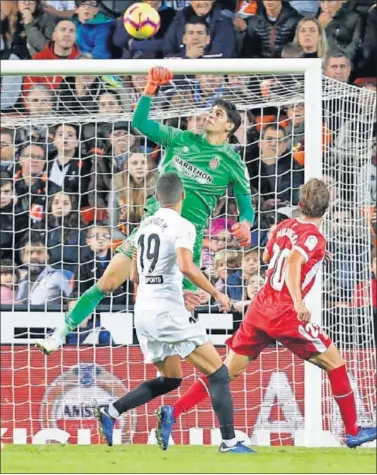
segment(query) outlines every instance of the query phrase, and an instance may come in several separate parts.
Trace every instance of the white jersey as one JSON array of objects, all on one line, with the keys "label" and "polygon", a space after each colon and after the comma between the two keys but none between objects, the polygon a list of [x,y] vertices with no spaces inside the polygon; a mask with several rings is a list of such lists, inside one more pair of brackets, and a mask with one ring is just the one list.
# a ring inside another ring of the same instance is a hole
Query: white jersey
[{"label": "white jersey", "polygon": [[158,312],[177,311],[188,313],[185,307],[183,295],[183,276],[179,269],[175,252],[179,248],[186,248],[193,252],[196,233],[194,225],[170,208],[160,208],[153,216],[144,220],[136,233],[134,242],[137,249],[137,263],[139,278],[139,285],[135,307],[135,311],[140,312],[151,310]]}]

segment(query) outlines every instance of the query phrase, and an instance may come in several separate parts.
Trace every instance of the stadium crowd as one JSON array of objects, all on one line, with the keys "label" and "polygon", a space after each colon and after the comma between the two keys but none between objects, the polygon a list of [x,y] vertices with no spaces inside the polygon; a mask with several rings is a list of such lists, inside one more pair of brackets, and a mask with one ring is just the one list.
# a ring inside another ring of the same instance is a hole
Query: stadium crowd
[{"label": "stadium crowd", "polygon": [[[141,222],[144,201],[153,194],[162,151],[135,130],[121,115],[131,113],[145,86],[145,76],[105,76],[1,77],[1,115],[8,125],[1,127],[0,184],[0,274],[1,304],[70,304],[103,274],[116,247]],[[146,40],[134,40],[123,26],[123,13],[133,1],[113,0],[1,0],[1,59],[10,61],[30,59],[77,60],[118,58],[133,59],[189,58],[213,60],[223,58],[322,58],[324,75],[335,81],[376,92],[377,7],[373,0],[326,0],[284,1],[280,0],[148,1],[160,13],[161,27],[155,36]],[[262,284],[264,268],[261,262],[261,252],[273,225],[296,212],[299,186],[304,182],[305,145],[304,140],[305,115],[304,104],[295,103],[282,108],[267,107],[245,111],[242,125],[231,141],[247,163],[256,214],[250,249],[241,253],[230,231],[238,212],[231,190],[218,204],[204,241],[202,267],[221,290],[225,289],[234,302],[235,311],[242,313]],[[331,305],[367,306],[369,282],[361,281],[362,269],[335,256],[362,254],[367,247],[353,235],[353,200],[372,206],[371,232],[376,234],[376,129],[371,142],[367,130],[356,129],[354,124],[375,123],[375,112],[366,101],[359,103],[357,113],[345,110],[343,101],[330,100],[324,113],[324,146],[332,157],[349,148],[349,143],[372,156],[372,167],[361,161],[359,170],[345,166],[324,176],[332,190],[334,201],[331,218],[332,235],[338,238],[328,244],[333,257],[332,281],[327,284]],[[199,109],[208,108],[219,94],[229,99],[266,102],[284,85],[276,79],[257,80],[236,75],[199,75],[192,77],[175,77],[172,85],[161,89],[153,108],[172,106],[175,110],[195,108],[197,112],[186,117],[166,119],[166,124],[201,133],[205,114]],[[125,305],[133,303],[133,285],[126,282],[106,303]],[[352,191],[355,183],[365,182],[368,175],[372,176],[370,189],[364,189],[365,196],[355,197]],[[373,306],[377,308],[376,275],[377,260],[375,250],[370,276],[373,281]],[[201,304],[209,305],[209,296],[201,292]],[[96,115],[96,122],[79,118]],[[94,323],[85,321],[86,329]]]}]

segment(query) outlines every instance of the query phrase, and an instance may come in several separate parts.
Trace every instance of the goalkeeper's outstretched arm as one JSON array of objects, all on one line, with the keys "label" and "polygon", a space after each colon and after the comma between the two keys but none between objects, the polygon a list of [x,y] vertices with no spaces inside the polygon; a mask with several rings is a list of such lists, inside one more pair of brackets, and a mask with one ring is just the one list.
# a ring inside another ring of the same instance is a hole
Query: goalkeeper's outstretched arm
[{"label": "goalkeeper's outstretched arm", "polygon": [[173,74],[168,69],[160,67],[156,67],[151,69],[148,73],[148,81],[143,96],[140,98],[133,116],[132,125],[134,127],[141,133],[154,142],[166,147],[168,147],[175,135],[181,131],[177,129],[163,125],[155,121],[148,118],[150,110],[152,98],[156,93],[159,87],[160,86],[169,82],[173,78]]}]

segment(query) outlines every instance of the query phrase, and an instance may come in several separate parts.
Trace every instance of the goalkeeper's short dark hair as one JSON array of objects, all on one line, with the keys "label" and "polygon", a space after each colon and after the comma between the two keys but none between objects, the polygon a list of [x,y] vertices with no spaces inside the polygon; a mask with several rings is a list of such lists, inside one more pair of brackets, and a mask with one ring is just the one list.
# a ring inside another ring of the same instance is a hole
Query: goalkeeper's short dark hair
[{"label": "goalkeeper's short dark hair", "polygon": [[242,122],[241,116],[235,105],[231,102],[222,98],[217,98],[213,104],[213,108],[215,106],[222,108],[227,114],[228,121],[234,124],[234,126],[228,134],[229,137],[233,135],[237,131],[240,126]]},{"label": "goalkeeper's short dark hair", "polygon": [[157,198],[161,205],[162,206],[174,205],[179,203],[182,199],[183,187],[182,181],[176,173],[172,172],[167,172],[169,173],[162,174],[159,178],[156,185],[156,192]]}]

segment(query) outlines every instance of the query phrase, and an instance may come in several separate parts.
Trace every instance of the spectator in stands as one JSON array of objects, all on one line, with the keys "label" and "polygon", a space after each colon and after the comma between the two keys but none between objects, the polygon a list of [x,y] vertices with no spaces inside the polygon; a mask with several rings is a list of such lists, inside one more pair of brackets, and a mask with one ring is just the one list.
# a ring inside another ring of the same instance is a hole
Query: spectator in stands
[{"label": "spectator in stands", "polygon": [[187,130],[197,134],[201,134],[204,133],[204,123],[207,116],[207,113],[195,113],[197,114],[191,116],[187,118]]},{"label": "spectator in stands", "polygon": [[79,158],[79,130],[77,126],[73,124],[65,123],[67,124],[60,124],[55,128],[54,143],[56,150],[56,155],[49,161],[48,170],[48,178],[51,183],[50,192],[63,191],[74,194],[81,195],[87,191],[88,171],[89,165],[87,160],[81,161]]},{"label": "spectator in stands", "polygon": [[296,9],[299,14],[304,17],[315,17],[319,9],[320,5],[320,0],[289,0],[292,7]]},{"label": "spectator in stands", "polygon": [[136,149],[132,150],[128,159],[125,163],[123,171],[117,174],[114,178],[115,188],[116,192],[114,197],[114,201],[109,212],[114,215],[114,211],[118,216],[113,218],[113,222],[118,225],[124,234],[128,235],[140,222],[144,211],[143,208],[145,201],[154,194],[155,190],[156,174],[149,172],[148,167],[147,156]]},{"label": "spectator in stands", "polygon": [[264,210],[274,209],[292,204],[297,205],[299,197],[299,187],[303,184],[304,180],[303,167],[299,166],[292,158],[291,154],[287,151],[288,145],[286,133],[285,129],[279,125],[273,124],[268,124],[263,130],[260,145],[259,143],[260,155],[257,160],[252,160],[249,166],[249,170],[251,178],[250,182],[259,192],[264,199]]},{"label": "spectator in stands", "polygon": [[114,21],[99,11],[101,2],[100,0],[75,0],[76,8],[76,13],[73,18],[76,24],[77,32],[77,43],[79,48],[82,53],[90,53],[94,59],[104,59],[111,58],[110,43],[110,38]]},{"label": "spectator in stands", "polygon": [[14,265],[13,261],[8,259],[0,260],[0,304],[13,304],[17,303],[16,298],[17,290],[20,279],[20,273],[18,268]]},{"label": "spectator in stands", "polygon": [[377,308],[377,258],[376,249],[374,249],[372,253],[371,273],[369,281],[363,281],[358,283],[355,289],[355,293],[351,302],[351,306],[356,308],[369,307],[372,301],[373,308],[375,312]]},{"label": "spectator in stands", "polygon": [[375,122],[376,118],[375,104],[376,88],[376,81],[373,77],[370,82],[366,82],[360,90],[360,94],[357,101],[359,109],[358,111],[357,120],[355,120],[354,116],[344,122],[340,129],[338,134],[334,141],[334,152],[339,155],[339,159],[344,162],[345,158],[352,159],[356,157],[361,163],[369,157],[372,147],[369,124]]},{"label": "spectator in stands", "polygon": [[243,256],[242,263],[242,276],[244,280],[248,282],[252,276],[259,273],[261,264],[260,257],[260,250],[257,248],[253,248],[246,251]]},{"label": "spectator in stands", "polygon": [[[49,42],[43,50],[33,56],[33,59],[41,60],[74,59],[78,57],[80,52],[76,43],[76,26],[73,20],[69,19],[60,19],[56,25],[52,37],[52,41]],[[63,76],[30,76],[25,79],[25,88],[30,87],[30,83],[42,83],[53,89],[58,89],[63,79]]]},{"label": "spectator in stands", "polygon": [[257,131],[256,120],[251,110],[241,112],[241,117],[242,121],[241,125],[234,135],[237,139],[238,143],[240,147],[244,147],[248,149],[248,151],[256,147],[259,140],[259,132]]},{"label": "spectator in stands", "polygon": [[[86,237],[86,242],[89,248],[86,256],[80,264],[79,270],[78,287],[79,296],[91,287],[101,278],[110,262],[112,255],[112,250],[111,231],[110,227],[100,223],[89,228]],[[127,284],[126,282],[112,294],[112,300],[114,304],[125,304],[127,300]],[[107,297],[102,303],[109,304],[111,297]]]},{"label": "spectator in stands", "polygon": [[240,269],[241,258],[240,253],[234,250],[223,250],[216,252],[212,274],[215,280],[215,287],[222,292],[225,292],[233,300],[241,300],[242,298],[243,289],[241,284],[239,267]]},{"label": "spectator in stands", "polygon": [[231,231],[234,221],[223,218],[216,218],[212,220],[209,235],[208,237],[204,239],[201,257],[201,267],[207,269],[213,266],[216,253],[226,248],[234,248],[235,243]]},{"label": "spectator in stands", "polygon": [[[17,112],[17,105],[21,97],[23,77],[21,76],[0,76],[0,87],[1,93],[0,97],[1,111],[3,113],[12,113]],[[1,61],[6,60],[20,60],[20,58],[9,49],[7,48],[5,43],[1,34],[0,35],[0,57]]]},{"label": "spectator in stands", "polygon": [[6,170],[14,173],[15,160],[16,142],[16,131],[9,128],[0,128],[0,170]]},{"label": "spectator in stands", "polygon": [[122,104],[121,99],[118,93],[114,90],[109,89],[105,89],[100,93],[98,101],[98,115],[111,116],[118,115],[122,113]]},{"label": "spectator in stands", "polygon": [[8,49],[22,59],[29,59],[37,52],[43,50],[45,46],[50,39],[54,28],[54,18],[48,14],[44,13],[39,0],[16,0],[9,2],[1,0],[2,23],[1,28],[3,38]]},{"label": "spectator in stands", "polygon": [[[103,90],[105,85],[100,77],[89,75],[80,76],[69,76],[64,78],[59,89],[58,105],[57,107],[59,112],[70,115],[75,114],[96,114],[98,110],[98,101],[100,94]],[[81,53],[76,59],[84,60],[93,59],[92,55],[88,53]]]},{"label": "spectator in stands", "polygon": [[[305,103],[300,103],[298,104],[288,105],[286,109],[287,119],[282,125],[284,126],[288,140],[288,149],[293,151],[293,157],[299,164],[303,164],[303,160],[298,160],[297,157],[300,151],[304,151],[303,150],[305,131]],[[297,156],[294,156],[296,152]]]},{"label": "spectator in stands", "polygon": [[280,57],[283,47],[292,41],[295,35],[297,25],[301,18],[297,11],[287,3],[280,0],[263,0],[258,9],[258,14],[248,17],[247,24],[248,22],[246,33],[243,42],[241,56],[245,58],[251,58],[258,57],[269,58]]},{"label": "spectator in stands", "polygon": [[154,36],[144,40],[138,40],[129,35],[124,26],[123,14],[116,22],[116,28],[113,35],[113,45],[122,49],[122,58],[132,58],[141,54],[146,54],[151,55],[156,58],[163,58],[163,38],[173,20],[176,13],[176,10],[166,5],[165,1],[153,0],[142,0],[148,3],[159,12],[160,18],[160,28]]},{"label": "spectator in stands", "polygon": [[15,192],[12,174],[11,174],[3,170],[0,173],[0,259],[15,259],[14,251],[18,246],[20,240],[23,234],[28,228],[28,220],[26,215],[21,213],[21,209],[17,202],[17,196]]},{"label": "spectator in stands", "polygon": [[41,305],[51,303],[61,303],[63,297],[69,297],[72,291],[71,285],[62,272],[52,268],[49,264],[49,255],[48,250],[45,244],[45,237],[40,233],[33,232],[29,235],[26,235],[21,243],[20,258],[22,263],[21,270],[22,275],[17,294],[17,301],[22,302],[29,301],[31,305]]},{"label": "spectator in stands", "polygon": [[106,134],[108,146],[101,151],[92,162],[92,168],[90,173],[89,192],[88,198],[90,206],[97,208],[107,208],[109,204],[109,193],[114,189],[113,182],[113,177],[118,173],[122,172],[126,164],[131,149],[137,149],[139,144],[136,137],[135,133],[128,122],[121,121],[116,123]]},{"label": "spectator in stands", "polygon": [[362,57],[360,67],[360,75],[367,77],[377,77],[377,65],[375,59],[377,55],[377,10],[376,3],[373,4],[368,12],[364,36],[361,47],[362,51]]},{"label": "spectator in stands", "polygon": [[348,0],[321,0],[321,11],[318,19],[325,30],[330,49],[338,49],[344,52],[351,61],[354,61],[359,50],[362,37],[362,32],[363,22],[360,14],[357,10],[357,2]]},{"label": "spectator in stands", "polygon": [[205,21],[209,27],[209,33],[211,40],[206,52],[209,55],[219,55],[225,58],[231,58],[236,56],[236,38],[232,18],[223,10],[215,5],[214,2],[207,0],[191,0],[190,5],[177,12],[177,13],[164,38],[163,51],[165,56],[180,56],[185,47],[183,42],[185,31],[185,26],[189,18],[199,18]]},{"label": "spectator in stands", "polygon": [[224,97],[231,101],[237,101],[239,104],[243,101],[248,102],[252,93],[248,87],[250,77],[236,74],[227,74],[226,81],[224,91]]},{"label": "spectator in stands", "polygon": [[53,17],[61,18],[65,19],[70,18],[74,15],[75,11],[75,0],[41,0],[41,4],[44,11],[50,15],[55,16]]},{"label": "spectator in stands", "polygon": [[18,32],[19,28],[18,19],[18,6],[16,1],[12,0],[3,0],[0,2],[1,14],[1,38],[4,44],[1,49],[7,51],[8,55],[13,54],[22,59],[29,58],[30,56],[24,41],[20,36]]},{"label": "spectator in stands", "polygon": [[30,224],[42,221],[47,204],[48,182],[47,177],[44,172],[46,165],[46,151],[42,145],[34,143],[27,143],[20,147],[19,154],[19,165],[15,175],[15,187],[18,198],[18,203],[21,208],[23,213],[30,218]]},{"label": "spectator in stands", "polygon": [[260,289],[264,285],[264,278],[257,273],[250,276],[243,287],[243,291],[242,300],[234,302],[234,310],[242,314],[246,309],[252,302]]},{"label": "spectator in stands", "polygon": [[54,30],[55,22],[53,17],[43,11],[43,9],[39,0],[17,0],[19,13],[19,25],[21,29],[19,33],[22,37],[24,33],[26,44],[31,56],[43,50],[50,39]]},{"label": "spectator in stands", "polygon": [[117,18],[121,16],[123,16],[124,12],[134,3],[138,0],[102,0],[101,5],[101,11],[106,14],[112,17],[113,18]]},{"label": "spectator in stands", "polygon": [[224,76],[215,74],[197,74],[196,77],[196,82],[193,83],[193,99],[196,106],[201,107],[210,107],[220,95],[222,95],[224,91]]},{"label": "spectator in stands", "polygon": [[[360,282],[364,271],[363,264],[366,260],[366,253],[369,251],[366,245],[357,234],[357,227],[354,226],[355,220],[353,212],[344,207],[335,207],[330,209],[327,217],[328,221],[330,238],[328,242],[327,248],[334,258],[324,264],[327,266],[327,274],[331,279],[332,290],[341,289],[341,294],[344,300],[348,301],[352,296],[357,282]],[[357,255],[359,259],[348,259],[344,256]]]},{"label": "spectator in stands", "polygon": [[77,205],[77,198],[72,194],[61,192],[57,192],[49,198],[47,225],[47,246],[49,250],[49,262],[52,267],[62,271],[69,280],[78,275],[78,265],[85,253],[85,234],[80,228],[80,217]]},{"label": "spectator in stands", "polygon": [[[204,57],[214,57],[206,54],[211,41],[211,38],[209,34],[209,27],[205,20],[195,17],[188,19],[186,23],[182,42],[184,46],[178,51],[170,56],[175,57],[179,57],[192,59],[196,59]],[[217,55],[222,57],[222,54]]]},{"label": "spectator in stands", "polygon": [[[344,122],[345,121],[354,118],[354,113],[351,109],[348,97],[331,97],[323,102],[323,116],[325,120],[325,124],[327,128],[335,138]],[[323,67],[324,69],[324,74],[330,78],[344,83],[348,83],[352,72],[350,59],[341,51],[329,50],[325,58]],[[330,92],[334,90],[334,85],[332,82],[328,84],[324,84],[325,92],[327,88]]]},{"label": "spectator in stands", "polygon": [[327,52],[327,42],[325,30],[316,18],[303,18],[297,25],[294,41],[297,44],[302,47],[304,52],[303,57],[314,58],[324,58]]},{"label": "spectator in stands", "polygon": [[352,69],[352,64],[350,59],[347,55],[342,52],[338,50],[329,50],[324,60],[324,74],[330,78],[342,82],[347,83],[350,77]]},{"label": "spectator in stands", "polygon": [[339,183],[340,181],[338,175],[338,174],[335,170],[331,170],[331,173],[324,173],[322,178],[328,187],[330,192],[330,202],[333,207],[335,207],[339,206],[341,197],[341,191],[339,187]]},{"label": "spectator in stands", "polygon": [[[367,155],[363,155],[360,169],[356,171],[357,175],[356,179],[357,189],[356,201],[364,206],[368,207],[370,205],[375,207],[377,203],[377,153],[376,136],[374,136],[372,140],[371,151],[372,152],[367,151]],[[367,162],[369,161],[364,159],[369,156],[371,152],[371,164]],[[369,187],[365,185],[369,183]]]},{"label": "spectator in stands", "polygon": [[29,116],[34,117],[45,117],[52,114],[56,104],[56,100],[54,92],[45,85],[36,83],[32,85],[24,94],[24,107],[25,111]]}]

